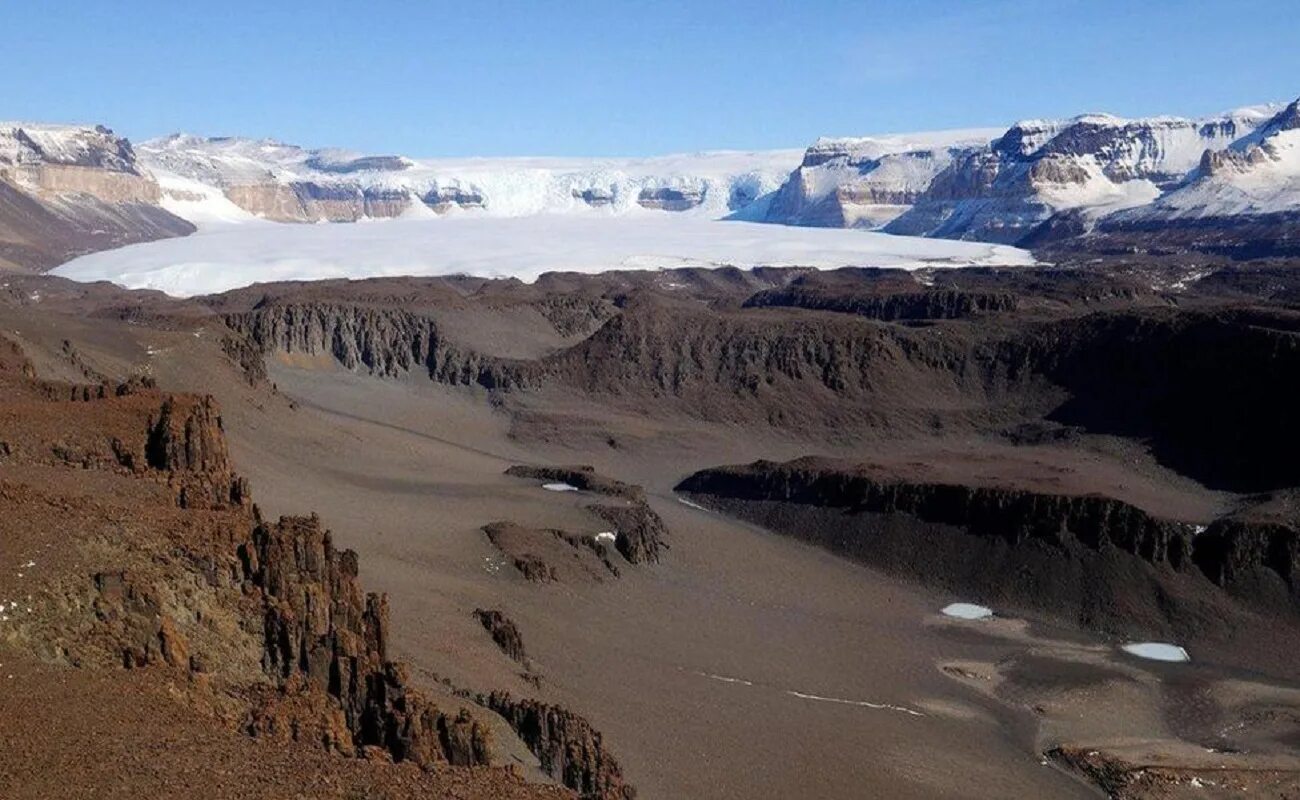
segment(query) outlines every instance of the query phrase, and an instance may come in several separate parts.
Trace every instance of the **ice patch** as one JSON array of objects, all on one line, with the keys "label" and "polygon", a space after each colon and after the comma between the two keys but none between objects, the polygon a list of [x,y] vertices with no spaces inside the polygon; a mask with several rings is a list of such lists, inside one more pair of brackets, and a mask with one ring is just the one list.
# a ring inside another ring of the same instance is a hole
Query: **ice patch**
[{"label": "ice patch", "polygon": [[1122,645],[1122,650],[1130,654],[1144,659],[1168,662],[1190,662],[1190,656],[1184,648],[1173,644],[1152,642],[1141,642]]},{"label": "ice patch", "polygon": [[870,708],[878,710],[888,710],[923,718],[924,714],[909,708],[885,703],[875,703],[867,701],[828,697],[805,693],[793,690],[786,690],[786,694],[803,699]]},{"label": "ice patch", "polygon": [[596,533],[594,538],[597,543],[613,543],[616,539],[616,534],[611,531]]},{"label": "ice patch", "polygon": [[708,511],[708,509],[683,497],[677,497],[677,501],[681,504],[700,511]]},{"label": "ice patch", "polygon": [[549,491],[558,492],[564,492],[579,491],[578,488],[569,484],[561,482],[556,482],[554,483],[547,483],[542,485],[542,488]]},{"label": "ice patch", "polygon": [[716,674],[710,673],[702,673],[696,673],[710,679],[721,682],[742,685],[752,687],[754,684],[750,681],[744,679]]},{"label": "ice patch", "polygon": [[941,613],[946,616],[966,620],[978,620],[993,617],[993,611],[987,607],[975,604],[958,602],[951,604],[943,608]]}]

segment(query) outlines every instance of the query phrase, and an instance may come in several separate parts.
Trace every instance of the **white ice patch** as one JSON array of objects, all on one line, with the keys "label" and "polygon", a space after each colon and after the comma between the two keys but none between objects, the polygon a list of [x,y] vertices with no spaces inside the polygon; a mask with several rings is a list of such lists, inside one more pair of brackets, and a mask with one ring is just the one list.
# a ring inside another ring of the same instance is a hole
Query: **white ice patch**
[{"label": "white ice patch", "polygon": [[677,501],[681,504],[693,509],[701,511],[708,511],[708,509],[683,497],[678,497]]},{"label": "white ice patch", "polygon": [[616,539],[616,534],[612,530],[595,534],[594,538],[597,543],[608,543],[612,544]]},{"label": "white ice patch", "polygon": [[740,678],[733,677],[710,673],[696,673],[702,676],[716,681],[752,687],[754,686],[753,682]]},{"label": "white ice patch", "polygon": [[569,484],[561,482],[556,482],[554,483],[547,483],[542,485],[542,488],[549,491],[558,492],[566,492],[579,491],[578,488]]},{"label": "white ice patch", "polygon": [[786,690],[786,694],[803,699],[869,708],[879,710],[888,710],[922,718],[924,714],[909,708],[886,703],[875,703],[868,701],[828,697],[805,693],[793,690]]},{"label": "white ice patch", "polygon": [[1146,642],[1124,644],[1121,649],[1130,654],[1144,659],[1168,662],[1190,662],[1190,657],[1186,650],[1180,646],[1168,643]]},{"label": "white ice patch", "polygon": [[980,605],[960,602],[951,604],[943,608],[941,613],[946,616],[966,620],[978,620],[993,617],[993,612],[990,608]]}]

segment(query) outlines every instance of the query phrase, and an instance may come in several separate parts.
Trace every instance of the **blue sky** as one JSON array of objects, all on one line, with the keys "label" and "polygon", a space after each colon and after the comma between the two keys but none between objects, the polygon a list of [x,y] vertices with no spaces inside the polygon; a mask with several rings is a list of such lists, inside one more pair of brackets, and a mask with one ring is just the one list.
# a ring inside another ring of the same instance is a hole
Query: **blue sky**
[{"label": "blue sky", "polygon": [[301,144],[425,156],[504,155],[633,155],[715,149],[801,147],[819,136],[1010,124],[1017,118],[1063,116],[1099,109],[1129,116],[1162,113],[1195,115],[1300,95],[1300,47],[1296,47],[1296,0],[1127,2],[1072,0],[790,2],[418,2],[247,2],[191,3],[157,0],[34,3],[0,0],[0,15],[9,34],[0,50],[0,118],[102,123],[138,140],[180,130],[211,135],[269,136]]}]

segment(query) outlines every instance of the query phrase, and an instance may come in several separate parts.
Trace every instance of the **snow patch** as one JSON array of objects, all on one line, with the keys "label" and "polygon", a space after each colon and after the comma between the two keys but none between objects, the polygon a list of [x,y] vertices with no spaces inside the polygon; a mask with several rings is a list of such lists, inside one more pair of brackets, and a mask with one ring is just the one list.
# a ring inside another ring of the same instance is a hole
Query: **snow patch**
[{"label": "snow patch", "polygon": [[989,608],[981,605],[959,602],[944,607],[941,612],[944,616],[965,620],[979,620],[993,617],[993,611]]},{"label": "snow patch", "polygon": [[1190,657],[1186,650],[1180,646],[1167,643],[1149,642],[1128,643],[1122,646],[1123,651],[1140,658],[1165,662],[1185,662],[1190,661]]},{"label": "snow patch", "polygon": [[569,484],[560,482],[542,484],[542,489],[555,492],[575,492],[580,490],[578,488]]}]

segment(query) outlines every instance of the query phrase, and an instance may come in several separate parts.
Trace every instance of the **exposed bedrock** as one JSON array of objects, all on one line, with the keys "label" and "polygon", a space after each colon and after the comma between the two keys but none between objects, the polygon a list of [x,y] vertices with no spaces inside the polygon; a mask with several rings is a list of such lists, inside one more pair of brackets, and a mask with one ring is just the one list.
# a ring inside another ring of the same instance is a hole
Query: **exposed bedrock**
[{"label": "exposed bedrock", "polygon": [[637,199],[638,204],[644,208],[669,211],[684,211],[701,205],[705,198],[705,190],[701,188],[665,188],[653,189],[649,188],[641,190]]},{"label": "exposed bedrock", "polygon": [[908,292],[883,293],[828,291],[793,284],[787,287],[759,292],[745,301],[745,307],[791,307],[842,312],[885,321],[965,318],[982,312],[1014,311],[1017,306],[1017,296],[1008,292],[975,292],[943,289]]},{"label": "exposed bedrock", "polygon": [[592,535],[584,535],[558,529],[531,528],[507,521],[489,523],[482,529],[490,542],[526,580],[538,583],[562,583],[601,582],[610,577],[620,577],[620,571],[604,544]]},{"label": "exposed bedrock", "polygon": [[380,747],[399,761],[409,760],[423,766],[445,763],[471,765],[489,762],[488,729],[466,715],[450,717],[410,691],[405,666],[387,659],[388,610],[386,597],[364,593],[357,579],[358,560],[355,552],[335,550],[330,535],[314,517],[285,517],[275,524],[259,523],[239,552],[246,578],[263,593],[264,637],[264,670],[286,683],[301,682],[324,692],[340,705],[352,748]]},{"label": "exposed bedrock", "polygon": [[644,491],[640,486],[599,475],[591,465],[556,466],[536,465],[515,465],[508,468],[505,473],[511,476],[546,481],[563,482],[581,490],[631,500],[641,500],[644,496]]},{"label": "exposed bedrock", "polygon": [[998,358],[1011,376],[1029,370],[1068,390],[1070,397],[1049,415],[1054,420],[1096,432],[1145,439],[1159,461],[1212,487],[1243,491],[1271,490],[1300,484],[1300,459],[1294,458],[1300,443],[1300,418],[1292,410],[1292,399],[1300,389],[1300,314],[1288,310],[1240,308],[1205,312],[1158,311],[1097,314],[1031,329],[1028,335],[1004,347]]},{"label": "exposed bedrock", "polygon": [[135,152],[127,140],[102,127],[90,127],[0,124],[0,264],[44,271],[80,254],[194,232],[194,225],[158,207],[162,192],[157,182],[139,166]]},{"label": "exposed bedrock", "polygon": [[[787,430],[931,432],[960,430],[989,433],[1043,418],[1091,432],[1143,441],[1159,462],[1214,489],[1261,492],[1300,484],[1300,416],[1290,412],[1290,400],[1300,388],[1300,313],[1193,298],[1180,308],[1131,277],[1091,278],[1069,270],[1012,276],[994,270],[944,280],[944,286],[926,289],[910,277],[861,271],[829,276],[792,276],[785,287],[762,291],[710,306],[637,290],[618,297],[618,310],[601,323],[591,316],[592,302],[579,302],[580,326],[599,325],[584,338],[534,359],[494,357],[446,336],[433,317],[385,305],[271,301],[224,317],[261,352],[321,354],[349,367],[388,377],[422,369],[436,382],[528,391],[547,385],[666,414],[669,409],[714,420],[760,421]],[[1214,273],[1200,278],[1223,291]]]},{"label": "exposed bedrock", "polygon": [[522,664],[527,664],[527,656],[521,633],[515,623],[499,609],[486,609],[478,608],[473,612],[475,617],[489,634],[495,643],[507,657]]},{"label": "exposed bedrock", "polygon": [[1296,581],[1300,545],[1295,526],[1220,521],[1203,530],[1189,524],[1156,518],[1129,504],[1108,497],[1047,494],[1017,489],[907,481],[873,469],[808,457],[787,463],[765,462],[703,470],[684,480],[677,488],[718,509],[888,570],[976,598],[1017,605],[1070,618],[1091,627],[1121,632],[1138,628],[1227,629],[1222,611],[1232,598],[1258,610],[1280,612],[1294,622],[1300,612],[1300,588]]},{"label": "exposed bedrock", "polygon": [[587,506],[587,510],[602,518],[614,527],[615,539],[614,546],[625,559],[632,564],[658,563],[661,552],[669,548],[666,541],[667,529],[661,517],[643,500],[636,500],[624,506],[597,504]]},{"label": "exposed bedrock", "polygon": [[585,800],[631,800],[636,797],[635,789],[625,782],[619,763],[605,748],[602,735],[584,718],[565,708],[530,699],[517,699],[504,692],[495,692],[479,699],[481,703],[504,717],[539,760],[543,769],[566,786],[579,792]]},{"label": "exposed bedrock", "polygon": [[227,325],[250,338],[263,352],[299,353],[331,356],[348,369],[363,369],[377,375],[391,377],[417,369],[426,370],[431,379],[441,383],[506,388],[521,383],[525,377],[524,371],[508,362],[483,356],[448,342],[440,333],[437,323],[428,317],[398,309],[322,303],[274,305],[244,313],[227,314],[225,318]]}]

